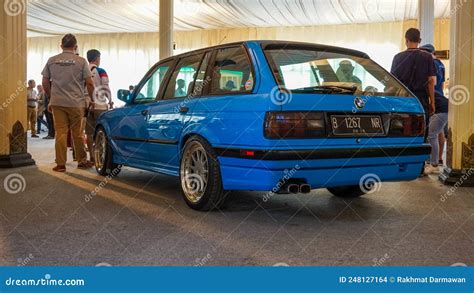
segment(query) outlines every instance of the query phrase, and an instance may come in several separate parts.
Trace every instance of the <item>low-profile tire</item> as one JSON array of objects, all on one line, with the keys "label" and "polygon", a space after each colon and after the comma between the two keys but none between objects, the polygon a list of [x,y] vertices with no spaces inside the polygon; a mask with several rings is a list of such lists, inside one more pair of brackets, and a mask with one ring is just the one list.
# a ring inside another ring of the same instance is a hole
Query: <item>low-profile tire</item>
[{"label": "low-profile tire", "polygon": [[94,152],[95,166],[97,173],[103,176],[117,176],[120,172],[122,166],[113,162],[113,151],[109,143],[108,137],[103,127],[99,127],[95,135],[94,140]]},{"label": "low-profile tire", "polygon": [[327,190],[333,194],[335,196],[345,198],[355,198],[364,195],[370,191],[371,190],[362,190],[360,186],[358,185],[354,185],[356,186],[347,186],[337,187],[327,188]]},{"label": "low-profile tire", "polygon": [[192,136],[186,142],[181,153],[180,170],[180,180],[183,197],[188,206],[195,210],[204,211],[212,210],[220,207],[225,202],[225,193],[222,184],[220,168],[219,162],[216,154],[210,144],[204,139],[198,136]]}]

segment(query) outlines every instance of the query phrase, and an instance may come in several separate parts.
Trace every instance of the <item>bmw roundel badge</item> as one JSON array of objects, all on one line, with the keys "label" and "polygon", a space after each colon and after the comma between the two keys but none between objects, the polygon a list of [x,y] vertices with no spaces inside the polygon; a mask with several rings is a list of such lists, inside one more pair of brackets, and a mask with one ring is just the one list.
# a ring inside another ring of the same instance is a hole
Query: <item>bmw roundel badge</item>
[{"label": "bmw roundel badge", "polygon": [[359,109],[363,109],[365,106],[365,101],[360,97],[356,97],[354,100],[354,105]]}]

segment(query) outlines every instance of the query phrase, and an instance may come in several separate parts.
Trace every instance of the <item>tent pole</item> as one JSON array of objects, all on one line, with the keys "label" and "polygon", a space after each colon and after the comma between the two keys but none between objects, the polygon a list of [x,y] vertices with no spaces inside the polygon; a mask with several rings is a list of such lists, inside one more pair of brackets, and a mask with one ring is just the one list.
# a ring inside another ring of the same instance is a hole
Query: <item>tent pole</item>
[{"label": "tent pole", "polygon": [[159,54],[160,60],[173,55],[173,37],[174,25],[173,21],[174,17],[173,4],[173,0],[159,0]]}]

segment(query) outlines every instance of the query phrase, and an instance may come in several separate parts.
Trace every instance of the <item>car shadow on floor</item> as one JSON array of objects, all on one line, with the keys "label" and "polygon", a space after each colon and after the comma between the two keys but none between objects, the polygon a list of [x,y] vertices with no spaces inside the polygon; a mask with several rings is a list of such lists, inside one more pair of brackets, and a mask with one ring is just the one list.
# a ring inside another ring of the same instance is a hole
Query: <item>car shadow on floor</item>
[{"label": "car shadow on floor", "polygon": [[[271,216],[293,216],[296,212],[298,217],[317,217],[321,220],[331,220],[345,209],[357,209],[358,217],[347,217],[339,215],[342,220],[351,221],[357,221],[378,216],[381,210],[386,209],[386,204],[369,197],[349,199],[334,197],[325,189],[317,189],[308,194],[273,194],[269,196],[269,192],[243,191],[229,191],[225,192],[226,199],[224,205],[219,209],[212,212],[225,214],[240,213],[246,213],[254,211],[264,211]],[[193,212],[185,203],[181,193],[179,179],[173,177],[150,172],[124,169],[121,174],[109,181],[104,188],[157,205],[167,205],[171,204],[185,214]],[[105,177],[100,176],[92,172],[71,173],[67,175],[83,181],[98,186],[104,181]],[[141,176],[136,176],[138,171]]]}]

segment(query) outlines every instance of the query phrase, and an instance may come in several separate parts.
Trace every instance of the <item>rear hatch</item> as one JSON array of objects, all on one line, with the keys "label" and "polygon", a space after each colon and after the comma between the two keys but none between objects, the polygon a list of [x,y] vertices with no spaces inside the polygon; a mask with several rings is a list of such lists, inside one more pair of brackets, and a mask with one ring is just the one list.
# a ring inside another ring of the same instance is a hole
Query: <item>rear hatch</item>
[{"label": "rear hatch", "polygon": [[419,101],[393,76],[363,53],[347,49],[317,45],[294,43],[272,43],[262,46],[278,87],[270,93],[271,102],[280,104],[281,111],[267,113],[265,124],[265,136],[276,147],[286,144],[294,147],[319,145],[323,147],[342,146],[350,147],[356,145],[360,147],[422,143],[424,139],[424,113]]}]

